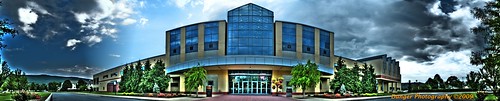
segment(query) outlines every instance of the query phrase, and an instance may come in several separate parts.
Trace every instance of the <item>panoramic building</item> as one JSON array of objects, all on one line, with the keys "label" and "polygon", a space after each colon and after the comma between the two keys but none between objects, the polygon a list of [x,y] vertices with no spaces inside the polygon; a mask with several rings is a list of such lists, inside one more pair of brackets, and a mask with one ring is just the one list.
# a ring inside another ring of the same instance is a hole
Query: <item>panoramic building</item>
[{"label": "panoramic building", "polygon": [[[285,87],[292,77],[290,73],[292,66],[302,63],[304,64],[309,60],[319,65],[318,69],[322,74],[320,81],[315,88],[308,88],[306,92],[314,93],[329,92],[329,81],[334,78],[334,68],[336,61],[340,58],[344,59],[349,69],[355,63],[367,63],[373,65],[377,76],[378,92],[390,92],[397,91],[400,87],[400,75],[398,62],[386,55],[382,55],[355,60],[334,55],[334,32],[305,24],[275,20],[274,17],[274,12],[255,4],[250,3],[228,11],[227,20],[221,20],[202,22],[184,26],[165,31],[166,37],[165,54],[142,60],[140,62],[147,60],[164,60],[166,67],[166,73],[170,75],[171,79],[168,91],[177,92],[185,92],[184,77],[183,73],[198,64],[203,66],[207,71],[207,81],[205,85],[211,85],[213,93],[218,94],[269,94],[276,93],[276,89],[272,89],[271,84],[271,79],[276,78],[283,77]],[[121,70],[129,64],[125,64],[94,75],[94,84],[97,91],[112,91],[120,86],[114,86],[114,82],[120,82]],[[205,86],[199,88],[199,92],[205,92]],[[301,89],[292,89],[297,93],[303,92]],[[279,89],[278,92],[285,93],[285,89]]]}]

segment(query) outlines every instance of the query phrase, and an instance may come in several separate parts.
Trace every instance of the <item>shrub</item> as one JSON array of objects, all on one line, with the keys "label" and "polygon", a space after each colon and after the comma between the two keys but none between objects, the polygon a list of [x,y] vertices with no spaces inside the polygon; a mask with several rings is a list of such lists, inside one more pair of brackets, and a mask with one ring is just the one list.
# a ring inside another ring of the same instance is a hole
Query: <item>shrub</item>
[{"label": "shrub", "polygon": [[160,93],[156,96],[160,97],[164,97],[167,96],[163,93]]},{"label": "shrub", "polygon": [[334,95],[336,96],[334,97],[340,98],[342,96],[338,93]]},{"label": "shrub", "polygon": [[16,101],[25,101],[29,100],[29,94],[25,92],[22,92],[18,93],[13,93],[15,94],[10,97]]},{"label": "shrub", "polygon": [[494,96],[496,95],[490,94],[489,95],[485,97],[484,101],[497,101],[498,99],[498,97]]}]

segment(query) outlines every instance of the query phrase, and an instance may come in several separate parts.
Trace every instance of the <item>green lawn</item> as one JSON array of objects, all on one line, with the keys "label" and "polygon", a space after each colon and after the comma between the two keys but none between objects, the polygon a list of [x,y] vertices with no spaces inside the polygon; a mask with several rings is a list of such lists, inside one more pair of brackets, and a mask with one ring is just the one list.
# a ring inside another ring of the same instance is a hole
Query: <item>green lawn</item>
[{"label": "green lawn", "polygon": [[4,94],[0,94],[0,101],[14,101],[11,99],[11,95],[13,94],[7,93],[2,93]]}]

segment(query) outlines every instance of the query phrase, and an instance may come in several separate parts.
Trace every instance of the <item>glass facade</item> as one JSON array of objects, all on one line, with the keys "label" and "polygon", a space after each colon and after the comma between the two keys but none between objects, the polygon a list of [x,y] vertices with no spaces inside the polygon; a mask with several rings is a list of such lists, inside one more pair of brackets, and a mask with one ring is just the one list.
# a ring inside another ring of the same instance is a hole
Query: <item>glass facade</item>
[{"label": "glass facade", "polygon": [[282,47],[283,51],[296,51],[296,24],[290,23],[283,23],[282,26]]},{"label": "glass facade", "polygon": [[320,55],[323,56],[330,57],[330,36],[328,31],[322,30],[320,32]]},{"label": "glass facade", "polygon": [[302,41],[303,43],[302,48],[303,53],[307,53],[314,54],[315,45],[314,44],[314,28],[309,26],[303,26],[302,33]]},{"label": "glass facade", "polygon": [[171,31],[170,32],[170,56],[179,55],[180,53],[180,29],[175,29]]},{"label": "glass facade", "polygon": [[218,45],[219,35],[218,37],[219,32],[218,28],[219,26],[218,22],[209,22],[204,24],[204,49],[205,51],[212,50],[216,50],[218,49]]},{"label": "glass facade", "polygon": [[274,55],[274,31],[273,12],[259,6],[252,4],[248,4],[229,11],[228,14],[228,29],[227,38],[228,36],[227,43],[226,55]]},{"label": "glass facade", "polygon": [[229,70],[229,79],[230,79],[228,84],[229,86],[229,93],[232,94],[270,94],[271,92],[271,73],[273,73],[269,70]]},{"label": "glass facade", "polygon": [[185,46],[186,53],[197,52],[198,46],[198,25],[193,25],[186,27],[186,48]]}]

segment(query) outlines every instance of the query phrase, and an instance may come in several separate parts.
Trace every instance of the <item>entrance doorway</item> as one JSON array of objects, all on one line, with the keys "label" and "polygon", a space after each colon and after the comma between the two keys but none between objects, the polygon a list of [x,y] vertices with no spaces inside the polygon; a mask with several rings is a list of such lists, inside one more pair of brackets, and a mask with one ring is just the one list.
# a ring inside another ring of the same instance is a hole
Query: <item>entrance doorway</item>
[{"label": "entrance doorway", "polygon": [[229,85],[229,93],[234,94],[270,94],[271,92],[271,71],[257,70],[235,70],[233,71],[229,71],[229,80],[230,78]]}]

